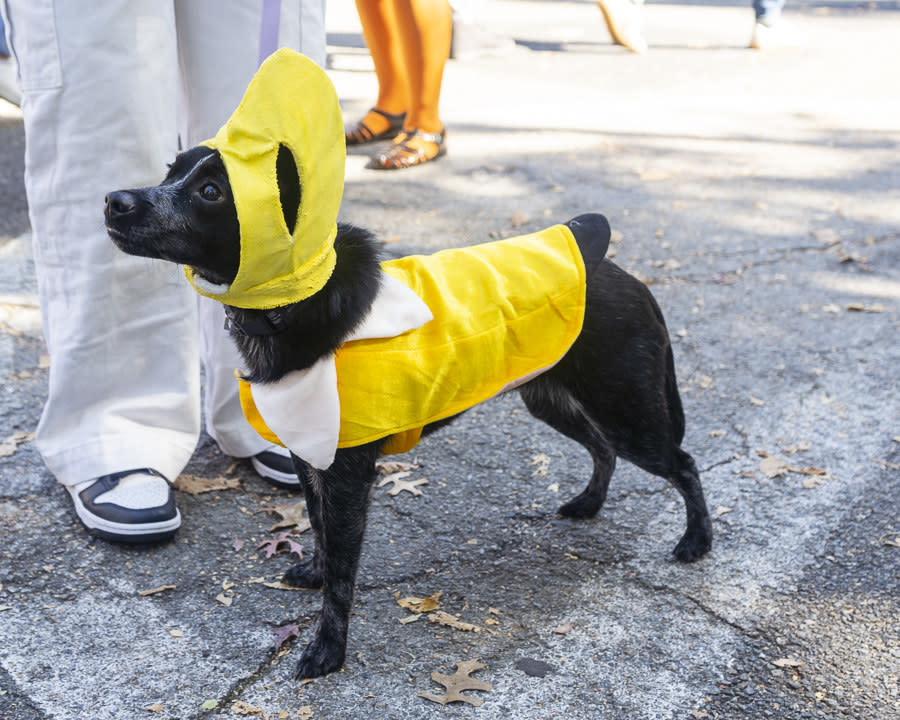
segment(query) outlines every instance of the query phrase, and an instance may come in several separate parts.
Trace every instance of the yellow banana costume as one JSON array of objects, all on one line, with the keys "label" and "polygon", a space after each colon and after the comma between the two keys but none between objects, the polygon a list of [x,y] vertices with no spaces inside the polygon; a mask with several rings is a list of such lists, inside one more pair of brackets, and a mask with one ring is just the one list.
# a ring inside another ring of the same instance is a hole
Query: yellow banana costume
[{"label": "yellow banana costume", "polygon": [[[565,354],[582,329],[585,300],[585,267],[574,237],[566,226],[558,225],[534,234],[426,256],[412,256],[383,263],[382,285],[367,318],[335,355],[273,383],[253,385],[241,381],[241,399],[246,417],[264,437],[284,445],[317,468],[328,468],[338,447],[352,447],[385,438],[385,452],[405,452],[417,443],[423,426],[458,413],[553,366]],[[241,265],[231,286],[210,286],[187,269],[188,279],[200,293],[237,307],[267,309],[303,300],[321,289],[333,270],[335,225],[342,190],[344,141],[337,97],[325,73],[310,61],[288,50],[279,50],[262,65],[235,114],[209,144],[222,154],[232,187],[241,228]],[[303,188],[296,232],[289,233],[282,216],[274,165],[280,144],[293,151]]]},{"label": "yellow banana costume", "polygon": [[[344,178],[345,152],[342,118],[335,90],[326,74],[313,61],[287,48],[270,55],[252,79],[238,108],[207,146],[218,150],[228,173],[241,230],[241,255],[238,273],[230,286],[214,286],[195,275],[190,267],[185,268],[188,279],[199,293],[239,308],[270,309],[303,300],[320,290],[332,273],[335,263],[334,240]],[[302,200],[293,234],[285,224],[277,186],[276,161],[281,144],[291,151],[300,174]]]}]

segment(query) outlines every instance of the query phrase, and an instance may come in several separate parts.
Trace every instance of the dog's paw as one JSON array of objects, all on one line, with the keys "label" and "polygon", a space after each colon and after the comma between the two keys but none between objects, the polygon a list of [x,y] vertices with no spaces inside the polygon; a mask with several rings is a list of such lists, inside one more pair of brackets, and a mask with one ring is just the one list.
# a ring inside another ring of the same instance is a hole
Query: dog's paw
[{"label": "dog's paw", "polygon": [[319,677],[338,670],[343,665],[345,654],[345,646],[334,643],[328,643],[316,638],[306,648],[296,666],[294,676],[298,680]]},{"label": "dog's paw", "polygon": [[588,519],[596,516],[602,505],[602,501],[587,492],[583,492],[559,508],[558,512],[561,516],[574,519]]},{"label": "dog's paw", "polygon": [[712,534],[711,529],[702,527],[697,529],[688,529],[673,550],[673,554],[676,561],[684,563],[688,563],[696,561],[704,555],[711,549],[712,541]]},{"label": "dog's paw", "polygon": [[314,557],[303,562],[296,564],[286,571],[283,577],[283,581],[285,584],[300,588],[320,588],[323,584],[323,572],[320,564]]}]

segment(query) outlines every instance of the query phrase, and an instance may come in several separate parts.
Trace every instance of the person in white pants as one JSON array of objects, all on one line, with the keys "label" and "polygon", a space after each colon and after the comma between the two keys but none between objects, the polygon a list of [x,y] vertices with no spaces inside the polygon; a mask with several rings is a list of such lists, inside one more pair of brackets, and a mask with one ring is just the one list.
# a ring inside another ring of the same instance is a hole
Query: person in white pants
[{"label": "person in white pants", "polygon": [[241,365],[235,346],[225,331],[222,305],[196,296],[177,266],[126,255],[115,248],[104,230],[104,196],[112,190],[159,184],[178,151],[211,137],[233,112],[264,55],[282,45],[301,51],[322,65],[325,60],[324,0],[110,0],[88,3],[65,0],[5,0],[10,46],[18,64],[26,138],[26,182],[44,334],[50,354],[49,393],[36,434],[36,443],[49,469],[70,492],[79,518],[92,533],[117,541],[155,541],[171,537],[182,522],[169,485],[188,463],[198,441],[201,425],[200,358],[206,375],[204,411],[207,430],[227,455],[253,458],[256,471],[274,482],[295,483],[289,458],[279,454],[245,422],[239,404],[234,370]]}]

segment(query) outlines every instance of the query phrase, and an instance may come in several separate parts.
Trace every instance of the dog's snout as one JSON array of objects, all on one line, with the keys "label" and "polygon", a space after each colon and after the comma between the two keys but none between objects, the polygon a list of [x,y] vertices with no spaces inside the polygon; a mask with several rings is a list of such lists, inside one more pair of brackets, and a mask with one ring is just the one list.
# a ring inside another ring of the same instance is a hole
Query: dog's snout
[{"label": "dog's snout", "polygon": [[136,201],[135,197],[131,192],[125,191],[115,191],[106,195],[105,201],[106,211],[108,216],[113,217],[126,215],[134,211],[136,206]]}]

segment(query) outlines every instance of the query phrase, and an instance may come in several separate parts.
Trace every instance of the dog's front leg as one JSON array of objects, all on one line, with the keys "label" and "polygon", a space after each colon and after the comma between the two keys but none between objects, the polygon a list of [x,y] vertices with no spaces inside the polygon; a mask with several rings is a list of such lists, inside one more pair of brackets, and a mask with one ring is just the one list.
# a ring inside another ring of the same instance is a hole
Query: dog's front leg
[{"label": "dog's front leg", "polygon": [[295,675],[299,679],[321,676],[340,668],[345,658],[348,625],[366,518],[370,490],[375,477],[375,461],[377,454],[377,443],[357,448],[339,450],[332,466],[327,470],[316,474],[314,480],[320,501],[321,535],[317,552],[321,557],[323,600],[322,609],[313,640],[309,643],[297,665]]},{"label": "dog's front leg", "polygon": [[304,494],[307,512],[314,537],[314,550],[312,555],[288,569],[283,578],[283,582],[294,587],[309,588],[320,588],[323,582],[324,548],[322,509],[322,480],[317,470],[297,456],[292,454],[293,463]]}]

